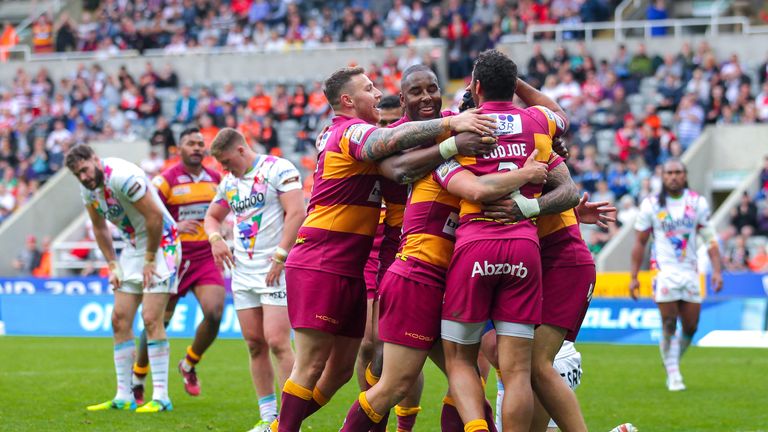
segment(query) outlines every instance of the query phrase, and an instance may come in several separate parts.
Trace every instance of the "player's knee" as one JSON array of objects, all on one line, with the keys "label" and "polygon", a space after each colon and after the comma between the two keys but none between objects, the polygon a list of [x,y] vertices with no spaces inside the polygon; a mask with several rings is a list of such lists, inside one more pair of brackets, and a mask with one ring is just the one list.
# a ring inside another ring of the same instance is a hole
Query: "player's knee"
[{"label": "player's knee", "polygon": [[267,341],[269,348],[273,355],[277,358],[281,358],[288,354],[291,350],[290,341],[286,340],[282,340],[279,338],[275,338]]},{"label": "player's knee", "polygon": [[214,305],[213,307],[209,306],[203,309],[204,321],[210,326],[214,328],[218,328],[221,322],[223,313],[223,305]]},{"label": "player's knee", "polygon": [[698,329],[697,324],[687,325],[684,324],[682,327],[682,331],[683,335],[687,337],[692,339]]},{"label": "player's knee", "polygon": [[111,318],[112,326],[114,333],[120,333],[126,331],[130,328],[130,323],[128,323],[128,318],[126,314],[118,312],[117,310],[113,310]]},{"label": "player's knee", "polygon": [[268,346],[266,340],[259,338],[247,338],[246,342],[249,352],[250,358],[256,358],[262,355],[267,352]]},{"label": "player's knee", "polygon": [[664,330],[668,333],[673,333],[676,331],[677,323],[677,318],[675,317],[664,317],[662,320],[662,324],[664,328]]},{"label": "player's knee", "polygon": [[142,319],[144,323],[145,328],[148,334],[152,334],[156,330],[160,329],[164,325],[164,321],[162,316],[158,317],[156,314],[152,314],[145,309],[142,312]]}]

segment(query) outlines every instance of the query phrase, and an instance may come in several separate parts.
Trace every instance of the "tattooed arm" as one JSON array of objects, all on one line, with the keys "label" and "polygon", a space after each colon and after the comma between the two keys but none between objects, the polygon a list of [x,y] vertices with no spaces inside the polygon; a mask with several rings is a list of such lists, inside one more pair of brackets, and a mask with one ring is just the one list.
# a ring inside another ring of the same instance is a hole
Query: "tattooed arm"
[{"label": "tattooed arm", "polygon": [[[579,204],[579,195],[577,187],[571,178],[568,170],[565,164],[559,164],[548,173],[546,182],[552,189],[536,199],[540,208],[539,215],[556,214],[574,207]],[[504,199],[493,203],[489,203],[484,206],[484,211],[485,215],[503,222],[511,222],[523,220],[525,217],[516,202],[511,199]]]},{"label": "tattooed arm", "polygon": [[479,135],[491,135],[495,129],[495,120],[491,117],[478,114],[478,110],[469,110],[459,115],[445,118],[425,121],[404,123],[394,128],[379,128],[370,133],[360,145],[355,154],[356,158],[363,161],[375,161],[398,152],[415,147],[430,141],[447,132],[472,132]]}]

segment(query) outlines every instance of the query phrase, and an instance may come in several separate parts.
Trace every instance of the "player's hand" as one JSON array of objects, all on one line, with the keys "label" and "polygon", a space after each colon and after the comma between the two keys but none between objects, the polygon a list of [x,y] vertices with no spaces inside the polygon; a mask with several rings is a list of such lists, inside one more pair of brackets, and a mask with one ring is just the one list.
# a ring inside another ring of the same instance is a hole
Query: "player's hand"
[{"label": "player's hand", "polygon": [[285,263],[280,262],[272,259],[272,264],[268,273],[265,280],[267,286],[270,287],[279,285],[280,276],[283,271],[285,267]]},{"label": "player's hand", "polygon": [[493,136],[482,136],[474,133],[464,132],[455,136],[455,141],[459,154],[467,156],[483,155],[491,153],[497,146],[497,139]]},{"label": "player's hand", "polygon": [[216,265],[220,268],[226,267],[232,270],[235,266],[235,262],[232,253],[227,244],[224,240],[218,240],[211,243],[212,253]]},{"label": "player's hand", "polygon": [[195,220],[185,220],[177,222],[177,228],[179,233],[196,234],[203,226],[202,222]]},{"label": "player's hand", "polygon": [[480,114],[478,109],[470,109],[458,115],[450,117],[448,117],[450,124],[451,130],[458,133],[463,132],[472,132],[481,135],[493,135],[496,129],[496,123],[494,118],[487,115]]},{"label": "player's hand", "polygon": [[527,159],[524,165],[520,170],[527,175],[529,183],[540,184],[545,184],[548,173],[548,165],[535,160],[539,150],[535,149]]},{"label": "player's hand", "polygon": [[640,283],[639,283],[638,279],[634,278],[630,281],[629,289],[629,293],[632,298],[632,299],[637,300],[639,296]]},{"label": "player's hand", "polygon": [[109,270],[109,274],[108,281],[113,290],[120,289],[123,276],[121,267],[117,261],[112,261],[108,263]]},{"label": "player's hand", "polygon": [[145,262],[142,273],[143,273],[143,285],[144,289],[150,289],[154,284],[154,278],[159,276],[155,269],[156,267],[154,262]]},{"label": "player's hand", "polygon": [[712,287],[715,293],[719,293],[722,289],[723,287],[723,283],[722,274],[719,272],[713,272],[711,276],[711,281]]},{"label": "player's hand", "polygon": [[526,219],[516,202],[510,198],[503,198],[493,202],[483,203],[482,208],[484,215],[497,221],[503,223],[514,223]]},{"label": "player's hand", "polygon": [[586,191],[582,196],[575,210],[579,218],[579,222],[587,224],[595,224],[602,228],[608,229],[607,222],[616,222],[615,216],[617,209],[608,202],[607,201],[595,202],[593,203],[588,201],[589,195]]},{"label": "player's hand", "polygon": [[567,160],[570,155],[565,142],[562,137],[554,137],[552,144],[552,150],[560,156]]}]

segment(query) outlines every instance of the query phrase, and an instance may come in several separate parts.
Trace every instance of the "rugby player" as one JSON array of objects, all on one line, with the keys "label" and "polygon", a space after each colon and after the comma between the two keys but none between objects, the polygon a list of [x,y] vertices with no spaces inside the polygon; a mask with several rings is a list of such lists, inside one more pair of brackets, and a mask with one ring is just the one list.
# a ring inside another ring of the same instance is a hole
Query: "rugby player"
[{"label": "rugby player", "polygon": [[[282,386],[290,373],[294,359],[290,341],[290,324],[288,320],[284,264],[305,214],[299,171],[288,161],[279,157],[256,154],[237,130],[225,127],[216,136],[211,146],[212,155],[229,172],[219,184],[216,194],[205,216],[204,225],[216,263],[231,269],[233,299],[244,338],[249,350],[252,381],[259,399],[260,420],[253,428],[257,431],[265,431],[277,416],[277,401],[274,390],[275,374],[270,358],[270,351],[276,359],[278,382]],[[221,224],[231,210],[235,214],[234,235],[234,256],[220,234]]]},{"label": "rugby player", "polygon": [[[497,334],[500,367],[505,388],[514,389],[504,397],[502,414],[508,430],[528,430],[533,414],[533,394],[531,386],[531,360],[533,349],[534,326],[541,322],[541,264],[535,223],[524,219],[512,224],[504,224],[484,215],[469,183],[463,179],[507,169],[516,170],[537,149],[540,161],[549,162],[552,157],[552,140],[564,132],[567,125],[562,109],[529,86],[523,88],[525,93],[531,92],[550,106],[536,105],[521,97],[530,107],[526,109],[519,108],[511,103],[518,83],[516,66],[512,60],[494,49],[481,53],[476,61],[470,88],[474,100],[483,113],[494,115],[498,120],[499,149],[482,158],[457,158],[444,164],[435,171],[436,180],[450,192],[463,198],[455,252],[448,272],[446,294],[442,314],[442,334],[451,391],[467,428],[484,432],[490,427],[484,419],[482,389],[475,370],[480,339],[487,320],[493,319]],[[549,195],[556,198],[557,209],[561,211],[574,206],[578,200],[575,187],[564,182],[570,179],[565,169],[565,180],[560,173],[564,169],[554,166],[547,177],[547,184],[563,193]],[[541,194],[542,185],[527,184],[512,195],[528,217],[537,213],[535,197]]]},{"label": "rugby player", "polygon": [[[225,297],[224,281],[221,272],[215,265],[203,226],[204,217],[216,192],[216,188],[221,179],[220,174],[202,164],[205,153],[205,144],[202,135],[197,128],[188,128],[180,134],[179,152],[181,159],[179,163],[169,168],[153,179],[159,195],[172,217],[176,220],[184,254],[179,272],[178,292],[170,297],[165,313],[166,328],[174,312],[177,302],[191,290],[199,302],[204,317],[197,327],[192,344],[187,347],[186,356],[178,363],[178,368],[183,377],[185,391],[192,396],[200,395],[200,384],[197,377],[196,366],[218,335]],[[133,370],[132,391],[139,405],[143,401],[144,383],[148,370],[148,363],[145,332],[143,332]]]},{"label": "rugby player", "polygon": [[[374,127],[380,118],[376,105],[382,96],[361,68],[342,68],[326,80],[324,92],[335,113],[333,123],[318,140],[319,160],[308,214],[287,262],[288,304],[291,324],[295,331],[296,361],[290,378],[284,386],[280,420],[273,423],[273,430],[298,431],[302,421],[327,403],[329,399],[351,376],[365,325],[365,289],[363,285],[363,268],[371,246],[379,216],[381,203],[380,178],[375,161],[451,132],[492,133],[494,122],[471,111],[452,118],[408,123],[389,129]],[[456,142],[444,144],[443,149],[448,154],[457,154]],[[481,136],[475,135],[475,141],[482,142]]]},{"label": "rugby player", "polygon": [[[631,254],[631,270],[630,295],[637,300],[639,289],[638,274],[649,239],[653,236],[651,267],[657,272],[653,281],[654,297],[662,318],[662,337],[660,341],[660,352],[667,375],[667,387],[669,391],[680,391],[686,389],[679,367],[680,359],[690,345],[697,329],[702,301],[700,281],[697,269],[697,235],[701,235],[705,242],[712,265],[711,283],[715,292],[719,292],[722,288],[721,259],[714,230],[709,223],[710,209],[705,198],[688,187],[686,167],[679,159],[671,159],[663,164],[662,179],[662,190],[659,194],[645,198],[641,204],[639,213],[635,223],[636,239]],[[682,324],[682,335],[676,336],[678,317]]]},{"label": "rugby player", "polygon": [[[151,413],[173,410],[168,393],[167,382],[170,349],[163,323],[163,315],[170,295],[177,291],[177,271],[181,257],[181,247],[175,222],[143,171],[136,165],[118,158],[100,159],[89,145],[78,145],[66,153],[65,164],[81,184],[81,195],[92,223],[97,243],[109,266],[109,282],[115,294],[112,322],[114,337],[114,361],[117,379],[117,393],[112,400],[86,407],[90,412],[113,409],[132,410],[136,407],[130,384],[135,351],[132,327],[137,308],[141,305],[143,322],[147,332],[149,360],[152,372],[153,392],[151,401],[135,410],[140,413]],[[118,228],[126,244],[118,259],[114,250],[107,219]]]}]

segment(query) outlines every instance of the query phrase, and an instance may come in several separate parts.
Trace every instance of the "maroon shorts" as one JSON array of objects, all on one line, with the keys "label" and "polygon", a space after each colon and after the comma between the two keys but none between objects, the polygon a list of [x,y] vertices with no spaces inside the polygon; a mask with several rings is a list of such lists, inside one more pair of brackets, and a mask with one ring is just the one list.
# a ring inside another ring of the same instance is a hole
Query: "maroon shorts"
[{"label": "maroon shorts", "polygon": [[439,286],[420,283],[391,272],[387,272],[381,282],[379,305],[379,318],[378,327],[379,337],[382,341],[418,349],[429,350],[440,336],[441,313],[444,290]]},{"label": "maroon shorts", "polygon": [[366,318],[366,302],[364,282],[360,279],[314,270],[302,269],[287,267],[286,274],[288,312],[292,328],[306,328],[318,330],[336,335],[357,338],[362,338],[365,332]]},{"label": "maroon shorts", "polygon": [[224,286],[225,283],[220,269],[215,264],[212,255],[204,255],[199,258],[183,258],[179,270],[179,282],[176,297],[184,297],[190,289],[197,286],[212,285]]},{"label": "maroon shorts", "polygon": [[376,299],[377,297],[378,286],[377,282],[379,267],[379,261],[377,257],[370,256],[368,259],[364,268],[364,279],[366,290],[366,296],[368,300]]},{"label": "maroon shorts", "polygon": [[472,323],[483,322],[489,319],[522,324],[540,324],[542,299],[540,254],[538,243],[529,239],[514,239],[510,240],[487,240],[470,242],[456,248],[447,274],[445,299],[443,304],[442,319],[453,321]]},{"label": "maroon shorts", "polygon": [[548,267],[542,269],[543,302],[542,309],[542,323],[568,329],[566,339],[574,342],[587,311],[596,279],[596,271],[593,263],[571,267]]}]

